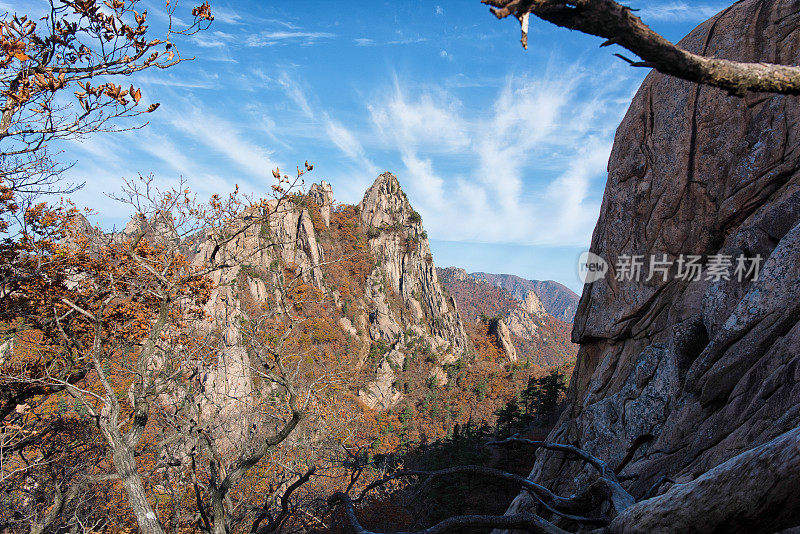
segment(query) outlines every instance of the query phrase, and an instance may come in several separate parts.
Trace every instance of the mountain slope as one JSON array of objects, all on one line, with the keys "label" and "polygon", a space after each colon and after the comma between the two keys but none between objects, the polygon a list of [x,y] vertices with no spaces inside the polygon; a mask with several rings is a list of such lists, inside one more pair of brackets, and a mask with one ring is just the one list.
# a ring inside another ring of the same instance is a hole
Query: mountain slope
[{"label": "mountain slope", "polygon": [[474,278],[487,281],[492,284],[503,288],[516,298],[524,301],[532,291],[538,297],[547,312],[554,317],[570,323],[573,321],[579,300],[579,296],[567,287],[555,281],[546,281],[530,280],[508,274],[496,274],[480,272],[470,273]]},{"label": "mountain slope", "polygon": [[571,325],[546,313],[533,292],[528,292],[522,301],[512,296],[509,292],[486,281],[474,278],[463,269],[450,267],[438,270],[441,282],[457,303],[464,323],[478,329],[492,317],[501,316],[510,334],[510,340],[516,350],[519,361],[543,367],[570,365],[574,362],[577,354],[577,346],[570,341]]}]

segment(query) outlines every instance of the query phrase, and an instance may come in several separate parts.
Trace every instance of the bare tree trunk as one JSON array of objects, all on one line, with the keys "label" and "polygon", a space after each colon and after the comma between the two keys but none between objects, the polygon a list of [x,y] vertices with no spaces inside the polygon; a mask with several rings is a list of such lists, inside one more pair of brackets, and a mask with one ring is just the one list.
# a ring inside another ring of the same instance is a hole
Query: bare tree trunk
[{"label": "bare tree trunk", "polygon": [[112,445],[113,450],[112,454],[115,467],[127,494],[129,504],[137,520],[140,530],[145,534],[165,534],[163,529],[147,498],[146,492],[136,466],[133,450],[125,444],[119,442]]},{"label": "bare tree trunk", "polygon": [[218,492],[213,492],[213,497],[212,508],[214,516],[214,519],[212,527],[212,534],[227,534],[228,529],[227,526],[227,514],[224,505],[224,496]]},{"label": "bare tree trunk", "polygon": [[66,506],[77,496],[79,489],[79,483],[72,484],[64,495],[61,488],[57,485],[55,489],[55,497],[54,502],[42,520],[33,524],[29,534],[42,534],[48,530],[60,516]]}]

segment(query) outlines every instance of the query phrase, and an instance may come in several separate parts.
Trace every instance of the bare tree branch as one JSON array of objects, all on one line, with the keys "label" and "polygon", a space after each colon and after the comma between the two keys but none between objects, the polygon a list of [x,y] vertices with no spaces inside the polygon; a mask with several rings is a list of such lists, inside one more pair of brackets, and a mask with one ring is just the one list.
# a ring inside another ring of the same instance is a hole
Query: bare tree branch
[{"label": "bare tree branch", "polygon": [[[480,515],[472,515],[454,516],[446,519],[429,528],[411,533],[405,532],[396,534],[440,534],[458,529],[482,527],[512,529],[522,529],[537,534],[570,534],[533,513],[524,513],[504,516]],[[344,511],[351,528],[355,534],[381,534],[365,529],[360,523],[355,513],[352,499],[346,494],[339,492],[330,497],[329,504],[333,506],[341,505]]]},{"label": "bare tree branch", "polygon": [[529,13],[558,26],[605,38],[601,46],[616,44],[636,54],[641,61],[632,61],[621,55],[617,55],[635,67],[653,68],[660,72],[690,81],[722,88],[731,94],[741,96],[749,91],[768,92],[795,95],[800,94],[800,67],[762,63],[747,63],[707,57],[689,52],[673,44],[650,28],[627,7],[612,0],[573,0],[568,2],[561,0],[482,0],[482,3],[492,6],[492,12],[500,19],[513,15],[519,20],[522,28],[522,45],[527,49],[528,19]]}]

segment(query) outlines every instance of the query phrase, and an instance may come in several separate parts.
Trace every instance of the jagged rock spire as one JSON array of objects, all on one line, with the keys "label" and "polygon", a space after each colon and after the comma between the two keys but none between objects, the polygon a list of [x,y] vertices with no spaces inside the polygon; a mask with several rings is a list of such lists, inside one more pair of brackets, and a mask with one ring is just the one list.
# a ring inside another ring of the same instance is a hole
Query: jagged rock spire
[{"label": "jagged rock spire", "polygon": [[332,186],[323,180],[319,184],[315,183],[310,186],[308,194],[320,207],[320,211],[323,222],[327,228],[330,226],[330,219],[331,207],[334,201],[333,197]]}]

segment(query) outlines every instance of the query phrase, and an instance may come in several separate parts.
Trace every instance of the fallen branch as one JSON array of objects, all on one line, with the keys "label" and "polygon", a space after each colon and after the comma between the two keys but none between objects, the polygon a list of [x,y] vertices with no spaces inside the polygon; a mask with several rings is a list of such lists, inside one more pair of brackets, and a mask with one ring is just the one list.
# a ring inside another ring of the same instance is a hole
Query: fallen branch
[{"label": "fallen branch", "polygon": [[619,513],[635,503],[635,499],[624,489],[618,479],[614,470],[609,467],[607,463],[577,447],[569,445],[538,441],[520,438],[510,438],[500,441],[492,441],[486,445],[499,446],[522,444],[536,448],[542,448],[566,453],[585,462],[595,468],[600,476],[583,492],[568,499],[564,499],[558,506],[560,510],[569,510],[587,505],[586,503],[595,502],[598,497],[605,498],[613,504],[615,513]]},{"label": "fallen branch", "polygon": [[[462,466],[430,472],[420,471],[403,471],[370,484],[355,501],[345,493],[336,493],[328,501],[331,506],[341,506],[353,531],[357,534],[379,534],[363,528],[356,516],[353,503],[363,499],[367,492],[401,476],[419,476],[434,477],[466,473],[496,477],[515,482],[532,494],[551,512],[583,525],[600,525],[595,533],[611,534],[665,532],[730,532],[769,533],[800,525],[800,492],[795,491],[800,483],[800,428],[795,428],[765,444],[747,451],[710,470],[692,482],[674,485],[664,494],[635,503],[632,497],[620,485],[613,470],[603,461],[575,446],[515,438],[488,443],[495,446],[525,445],[560,451],[586,462],[598,470],[600,477],[577,494],[568,498],[558,497],[549,490],[523,477],[495,469],[476,466]],[[490,527],[498,529],[517,529],[537,533],[567,533],[534,513],[525,512],[505,516],[475,515],[454,516],[426,529],[407,534],[436,534],[469,527]],[[568,515],[563,512],[574,509],[592,510],[602,507],[606,503],[613,504],[611,524],[603,525],[602,518]],[[661,477],[646,496],[656,491],[661,484],[672,481],[666,477]]]},{"label": "fallen branch", "polygon": [[[570,514],[566,509],[574,509],[573,498],[566,498],[558,496],[548,489],[522,476],[489,467],[472,465],[447,468],[435,471],[423,471],[409,470],[401,471],[376,481],[364,488],[355,502],[362,501],[368,492],[393,480],[408,477],[425,477],[423,488],[435,479],[451,475],[468,474],[500,479],[516,484],[533,495],[542,506],[550,512],[572,521],[588,524],[599,525],[606,525],[610,523],[610,518],[606,516],[581,516]],[[602,493],[607,495],[607,491]]]}]

